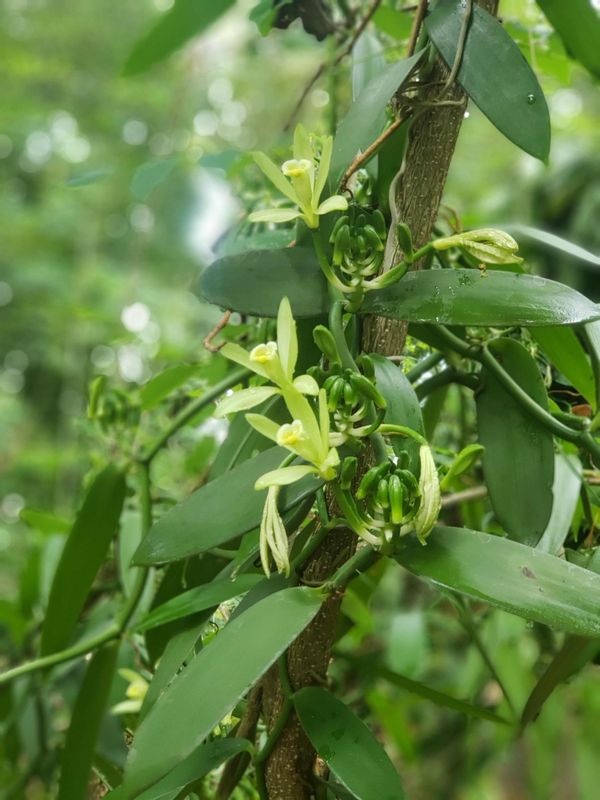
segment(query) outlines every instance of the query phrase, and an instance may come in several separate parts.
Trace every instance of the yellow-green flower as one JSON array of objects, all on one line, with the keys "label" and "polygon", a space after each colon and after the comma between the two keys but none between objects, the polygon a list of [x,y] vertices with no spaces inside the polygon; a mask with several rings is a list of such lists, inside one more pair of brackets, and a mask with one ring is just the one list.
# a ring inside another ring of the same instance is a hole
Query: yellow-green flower
[{"label": "yellow-green flower", "polygon": [[306,130],[302,125],[297,125],[294,136],[293,158],[284,162],[280,168],[262,152],[252,153],[256,163],[266,176],[281,193],[293,202],[296,209],[276,208],[252,212],[249,216],[250,222],[269,222],[280,223],[302,218],[309,228],[319,228],[319,216],[335,211],[342,211],[348,208],[347,199],[341,195],[333,195],[320,203],[321,195],[324,189],[329,171],[333,147],[333,137],[323,137],[319,162],[317,168],[315,149]]},{"label": "yellow-green flower", "polygon": [[129,683],[125,692],[127,700],[118,703],[111,708],[111,713],[115,715],[124,714],[134,714],[139,712],[148,689],[149,683],[138,673],[131,669],[123,668],[118,670],[119,676]]}]

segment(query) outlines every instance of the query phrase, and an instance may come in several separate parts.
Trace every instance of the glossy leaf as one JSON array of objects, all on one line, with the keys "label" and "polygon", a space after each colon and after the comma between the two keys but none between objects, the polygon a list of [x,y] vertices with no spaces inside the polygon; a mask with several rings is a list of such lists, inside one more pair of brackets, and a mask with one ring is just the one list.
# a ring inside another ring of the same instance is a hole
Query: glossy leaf
[{"label": "glossy leaf", "polygon": [[[474,3],[457,79],[469,96],[500,132],[526,152],[544,161],[548,158],[550,146],[550,119],[545,97],[534,73],[517,45],[495,17]],[[449,67],[453,65],[466,6],[458,0],[440,0],[435,9],[425,20],[426,31]]]},{"label": "glossy leaf", "polygon": [[[488,271],[485,276],[472,269],[446,269],[410,272],[396,284],[367,294],[360,312],[417,323],[422,322],[477,326],[505,326],[570,325],[600,319],[600,310],[597,306],[575,290],[554,281],[526,274]],[[327,285],[311,249],[298,247],[281,250],[255,251],[218,260],[205,270],[201,279],[201,293],[207,301],[245,314],[276,317],[281,298],[289,295],[295,317],[314,317],[325,313],[329,303]]]},{"label": "glossy leaf", "polygon": [[566,2],[562,0],[536,0],[538,4],[561,38],[569,54],[583,65],[595,78],[600,78],[600,15],[591,0],[570,0]]},{"label": "glossy leaf", "polygon": [[378,75],[372,78],[361,92],[338,127],[335,138],[330,174],[330,185],[332,189],[339,183],[343,173],[357,154],[371,144],[382,131],[385,120],[385,109],[396,91],[406,80],[421,60],[423,50],[409,58],[391,63]]},{"label": "glossy leaf", "polygon": [[59,650],[68,644],[96,574],[105,557],[117,527],[125,496],[125,478],[123,472],[110,464],[102,470],[92,482],[69,535],[53,579],[42,632],[41,651],[43,655]]},{"label": "glossy leaf", "polygon": [[210,303],[245,314],[270,317],[276,317],[281,299],[285,296],[289,297],[294,318],[313,317],[326,314],[328,309],[328,297],[326,281],[320,269],[312,248],[295,247],[258,251],[251,251],[219,259],[205,269],[201,276],[200,289],[202,296]]},{"label": "glossy leaf", "polygon": [[101,723],[107,704],[114,675],[118,650],[118,642],[96,651],[88,665],[76,700],[66,738],[65,746],[62,756],[57,800],[85,800],[92,767],[92,761]]},{"label": "glossy leaf", "polygon": [[384,749],[366,725],[343,703],[326,690],[316,687],[300,689],[294,696],[294,706],[302,727],[316,750],[340,782],[359,800],[402,800],[405,795],[399,776]]},{"label": "glossy leaf", "polygon": [[600,575],[508,539],[469,529],[437,526],[430,534],[424,547],[416,539],[404,537],[395,559],[408,570],[443,587],[533,621],[541,622],[553,628],[592,638],[600,638]]},{"label": "glossy leaf", "polygon": [[[152,786],[136,796],[135,800],[175,800],[180,797],[182,792],[191,787],[198,780],[237,754],[251,749],[251,744],[244,738],[219,738],[201,745],[164,777]],[[107,800],[126,800],[127,796],[120,787],[107,795]]]},{"label": "glossy leaf", "polygon": [[[478,440],[485,449],[483,455],[483,471],[490,498],[496,517],[510,537],[527,544],[534,545],[540,540],[551,514],[553,502],[552,488],[554,473],[554,450],[552,434],[530,414],[507,392],[494,375],[482,370],[482,387],[476,395]],[[523,345],[513,339],[496,339],[488,345],[490,350],[505,370],[530,397],[545,410],[549,406],[546,391],[538,366]]]},{"label": "glossy leaf", "polygon": [[[287,453],[283,448],[274,447],[243,463],[197,490],[188,498],[170,510],[154,524],[136,552],[134,560],[136,564],[151,565],[174,561],[203,552],[231,540],[252,529],[260,523],[266,495],[265,491],[255,491],[254,486],[257,479],[267,472],[280,466]],[[317,477],[310,476],[282,490],[279,505],[280,511],[285,511],[316,491],[321,482]]]},{"label": "glossy leaf", "polygon": [[412,271],[397,283],[385,289],[368,293],[360,312],[416,322],[437,322],[450,325],[489,326],[502,326],[571,325],[600,318],[600,312],[597,306],[576,291],[559,283],[527,274],[488,271],[484,276],[475,270],[464,269]]},{"label": "glossy leaf", "polygon": [[595,404],[595,383],[591,365],[588,357],[582,345],[574,331],[570,327],[558,326],[532,328],[532,335],[551,362],[589,403]]},{"label": "glossy leaf", "polygon": [[571,522],[577,506],[582,482],[582,464],[576,456],[560,453],[555,456],[555,471],[553,487],[553,503],[551,515],[543,535],[537,545],[538,550],[554,555],[558,555],[569,532]]},{"label": "glossy leaf", "polygon": [[201,635],[204,628],[204,622],[192,628],[178,632],[168,642],[161,656],[149,687],[142,704],[139,717],[140,722],[154,706],[161,695],[174,679],[181,676],[180,670],[183,665],[194,657],[197,644],[201,639]]},{"label": "glossy leaf", "polygon": [[287,589],[266,598],[229,623],[190,664],[177,680],[172,683],[138,728],[130,751],[124,779],[125,797],[131,798],[164,776],[198,747],[218,723],[309,623],[322,605],[319,592],[303,587]]},{"label": "glossy leaf", "polygon": [[128,58],[123,70],[124,75],[131,76],[142,72],[171,55],[190,39],[198,35],[234,5],[235,0],[175,0],[173,6],[160,17],[156,25],[135,44]]},{"label": "glossy leaf", "polygon": [[142,618],[136,626],[136,630],[140,632],[199,612],[216,606],[228,599],[244,594],[264,578],[262,574],[240,575],[236,580],[216,580],[203,586],[199,586],[182,593],[152,610]]}]

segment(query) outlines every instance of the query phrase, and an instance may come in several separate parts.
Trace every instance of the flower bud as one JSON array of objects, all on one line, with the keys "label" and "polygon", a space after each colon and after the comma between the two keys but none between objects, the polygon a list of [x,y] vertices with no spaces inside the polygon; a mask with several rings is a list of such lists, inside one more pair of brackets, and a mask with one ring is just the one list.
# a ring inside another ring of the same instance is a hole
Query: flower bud
[{"label": "flower bud", "polygon": [[510,264],[519,263],[524,260],[517,256],[518,246],[517,242],[506,232],[494,229],[479,229],[436,240],[432,243],[435,250],[444,250],[454,247],[460,247],[479,261],[491,264]]},{"label": "flower bud", "polygon": [[420,472],[419,487],[421,495],[421,504],[414,519],[415,532],[422,543],[437,521],[441,507],[441,495],[437,470],[430,447],[423,444],[420,449]]}]

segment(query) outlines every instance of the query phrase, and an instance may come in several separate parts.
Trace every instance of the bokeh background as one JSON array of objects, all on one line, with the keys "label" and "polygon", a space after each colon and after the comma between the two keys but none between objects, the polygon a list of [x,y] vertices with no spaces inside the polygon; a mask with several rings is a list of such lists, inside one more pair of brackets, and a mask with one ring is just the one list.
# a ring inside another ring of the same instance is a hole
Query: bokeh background
[{"label": "bokeh background", "polygon": [[[160,403],[143,395],[148,380],[169,366],[190,365],[184,389],[198,392],[224,374],[225,364],[205,351],[201,342],[221,315],[195,295],[197,277],[261,190],[259,175],[243,152],[288,144],[284,127],[307,80],[324,57],[324,48],[297,25],[262,38],[249,16],[253,0],[240,1],[204,35],[174,57],[138,76],[124,77],[121,70],[134,43],[170,5],[170,0],[127,0],[106,4],[84,0],[2,0],[0,30],[0,219],[0,645],[8,655],[21,646],[41,618],[52,574],[85,476],[109,444],[86,417],[89,383],[99,375],[143,404],[147,429],[159,429],[167,419]],[[600,92],[590,76],[570,61],[533,2],[501,1],[501,15],[540,77],[551,111],[553,138],[550,165],[541,164],[509,144],[471,105],[462,129],[444,201],[469,226],[490,226],[512,221],[545,228],[573,240],[594,252],[600,252]],[[414,798],[521,798],[597,798],[600,682],[592,666],[553,699],[527,738],[516,743],[492,725],[473,723],[424,703],[400,688],[371,688],[365,700],[392,755],[401,765]],[[461,660],[461,633],[448,629],[448,617],[431,608],[411,610],[413,586],[386,575],[370,607],[355,605],[351,641],[384,649],[390,668],[416,679],[429,678],[465,697],[480,668],[472,659]],[[223,427],[208,418],[179,435],[157,461],[157,485],[176,500],[196,486],[223,436]],[[531,684],[512,668],[514,647],[523,663],[535,660],[521,620],[498,613],[485,631],[515,697],[526,697]],[[310,92],[299,115],[308,127],[325,132],[350,100],[349,58],[333,78],[325,75]],[[525,247],[532,270],[565,281],[600,301],[598,274],[579,260]],[[389,58],[399,51],[411,24],[387,13],[403,5],[390,0],[374,18],[375,29]],[[34,710],[25,708],[18,721],[26,761],[39,747]],[[0,786],[13,780],[15,767],[6,748],[0,754]],[[34,777],[14,797],[46,797]]]}]

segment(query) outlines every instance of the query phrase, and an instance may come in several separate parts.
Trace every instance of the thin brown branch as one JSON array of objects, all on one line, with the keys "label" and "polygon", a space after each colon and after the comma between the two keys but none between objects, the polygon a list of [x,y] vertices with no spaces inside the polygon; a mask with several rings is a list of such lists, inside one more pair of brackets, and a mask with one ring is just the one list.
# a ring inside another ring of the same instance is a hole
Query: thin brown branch
[{"label": "thin brown branch", "polygon": [[212,353],[218,353],[224,343],[216,346],[212,344],[213,341],[222,329],[226,327],[231,317],[232,311],[228,310],[224,314],[221,320],[215,326],[205,338],[203,341],[203,346]]},{"label": "thin brown branch", "polygon": [[323,74],[330,66],[334,68],[340,64],[343,59],[351,53],[359,37],[364,31],[381,4],[381,0],[374,0],[367,12],[354,32],[346,47],[339,53],[331,63],[325,62],[321,64],[305,86],[300,97],[297,102],[284,127],[284,131],[288,131],[292,125],[307,96],[315,84]]},{"label": "thin brown branch", "polygon": [[340,192],[345,189],[349,180],[353,174],[371,159],[379,149],[399,128],[412,114],[412,110],[409,110],[401,115],[386,129],[361,153],[357,156],[349,166],[343,175],[340,187]]}]

